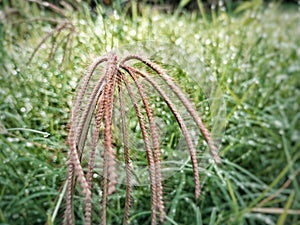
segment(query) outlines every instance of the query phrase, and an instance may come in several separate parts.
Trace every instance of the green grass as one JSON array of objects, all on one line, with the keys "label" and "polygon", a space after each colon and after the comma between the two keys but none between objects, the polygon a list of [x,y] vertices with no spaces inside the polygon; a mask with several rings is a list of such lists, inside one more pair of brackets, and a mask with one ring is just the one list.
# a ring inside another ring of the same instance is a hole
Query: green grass
[{"label": "green grass", "polygon": [[[20,12],[6,17],[6,21],[0,23],[0,208],[0,224],[52,224],[61,223],[65,201],[59,201],[66,174],[66,162],[67,154],[66,135],[75,88],[81,76],[92,59],[105,53],[113,48],[133,48],[137,42],[154,41],[170,46],[174,52],[184,50],[185,54],[168,60],[175,63],[178,57],[183,71],[191,73],[190,77],[183,77],[179,74],[174,78],[189,95],[200,110],[203,90],[208,97],[221,99],[226,106],[226,113],[221,103],[210,104],[210,116],[220,120],[214,128],[215,134],[221,138],[221,155],[223,162],[221,166],[211,164],[199,169],[202,175],[202,192],[200,201],[195,201],[192,168],[190,163],[164,183],[167,218],[165,224],[298,224],[300,213],[300,155],[299,151],[300,145],[300,45],[299,12],[292,8],[287,8],[252,4],[241,6],[237,12],[217,11],[202,17],[184,12],[171,15],[153,12],[147,7],[141,16],[136,15],[132,18],[100,6],[92,13],[84,6],[79,5],[77,10],[64,12],[76,29],[69,41],[65,38],[70,31],[66,29],[46,41],[27,65],[34,50],[45,36],[58,25],[45,20],[28,21],[33,18],[50,18],[62,21],[62,16],[48,9],[40,10],[36,4],[16,0],[14,7]],[[150,190],[146,187],[136,187],[132,196],[134,200],[130,220],[131,224],[150,224]],[[115,195],[110,197],[108,216],[109,224],[121,224],[126,187],[120,185]],[[78,218],[84,218],[82,198],[78,189],[76,201]],[[178,129],[169,121],[168,131],[178,137]],[[55,50],[51,61],[49,55],[55,43],[62,43]],[[0,12],[7,12],[6,0]],[[281,209],[280,213],[275,213],[277,208]],[[265,212],[261,208],[270,210]]]}]

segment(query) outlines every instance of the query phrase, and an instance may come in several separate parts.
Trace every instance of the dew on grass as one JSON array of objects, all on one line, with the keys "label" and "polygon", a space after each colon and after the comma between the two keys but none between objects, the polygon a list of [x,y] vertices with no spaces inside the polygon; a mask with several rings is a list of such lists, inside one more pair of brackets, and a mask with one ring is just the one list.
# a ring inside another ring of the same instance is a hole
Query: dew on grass
[{"label": "dew on grass", "polygon": [[12,217],[13,219],[17,219],[21,216],[18,214],[13,214]]},{"label": "dew on grass", "polygon": [[21,140],[18,138],[9,137],[8,136],[7,141],[12,143],[13,142],[18,142]]},{"label": "dew on grass", "polygon": [[133,37],[135,37],[137,35],[136,30],[133,30],[133,29],[129,31],[129,35]]},{"label": "dew on grass", "polygon": [[221,7],[220,8],[221,13],[222,12],[226,12],[226,8],[227,7],[223,6]]},{"label": "dew on grass", "polygon": [[238,120],[239,119],[239,115],[237,111],[234,111],[233,114],[233,118],[234,118]]},{"label": "dew on grass", "polygon": [[176,45],[181,45],[183,41],[183,39],[182,38],[178,38],[175,42]]},{"label": "dew on grass", "polygon": [[247,157],[248,159],[249,153],[249,152],[246,153],[241,156],[242,161],[243,159],[244,161]]},{"label": "dew on grass", "polygon": [[59,157],[55,156],[52,158],[52,162],[56,163],[58,158]]},{"label": "dew on grass", "polygon": [[41,117],[46,117],[46,112],[44,111],[40,111],[39,113]]},{"label": "dew on grass", "polygon": [[256,145],[255,141],[251,140],[249,140],[248,143],[250,146],[255,146]]},{"label": "dew on grass", "polygon": [[34,146],[33,143],[29,142],[25,142],[27,143],[25,144],[27,148],[28,146],[29,148]]},{"label": "dew on grass", "polygon": [[291,139],[292,141],[296,141],[300,139],[300,132],[296,130],[294,130],[292,134]]},{"label": "dew on grass", "polygon": [[[208,160],[209,165],[210,164],[215,164],[215,163],[214,159],[210,158]],[[210,176],[209,173],[206,175]]]},{"label": "dew on grass", "polygon": [[80,19],[79,22],[80,25],[85,25],[86,23],[86,21],[82,19]]},{"label": "dew on grass", "polygon": [[62,62],[63,58],[63,55],[58,55],[55,57],[55,61],[58,63]]},{"label": "dew on grass", "polygon": [[5,102],[6,103],[10,104],[14,102],[13,97],[10,95],[8,95],[7,97],[6,95]]},{"label": "dew on grass", "polygon": [[47,78],[43,78],[42,81],[43,83],[48,84],[49,82]]},{"label": "dew on grass", "polygon": [[18,74],[17,70],[13,70],[11,71],[12,75],[17,75]]},{"label": "dew on grass", "polygon": [[281,121],[277,120],[276,121],[275,119],[274,124],[277,128],[281,128],[283,125]]},{"label": "dew on grass", "polygon": [[210,39],[206,39],[205,43],[206,45],[210,45],[211,44],[211,40]]},{"label": "dew on grass", "polygon": [[76,88],[78,80],[76,79],[78,78],[72,77],[70,81],[69,80],[69,84],[73,89]]},{"label": "dew on grass", "polygon": [[194,37],[197,41],[198,40],[201,38],[200,34],[195,34]]},{"label": "dew on grass", "polygon": [[[111,51],[112,47],[110,46],[106,46],[105,49],[107,52]],[[109,37],[107,38],[111,38],[113,37]]]},{"label": "dew on grass", "polygon": [[120,18],[120,17],[118,13],[116,9],[115,11],[114,9],[113,14],[115,20],[119,20]]},{"label": "dew on grass", "polygon": [[[103,30],[100,26],[96,26],[95,29],[95,33],[97,36],[101,36],[103,32]],[[127,28],[128,27],[124,26],[123,29]]]}]

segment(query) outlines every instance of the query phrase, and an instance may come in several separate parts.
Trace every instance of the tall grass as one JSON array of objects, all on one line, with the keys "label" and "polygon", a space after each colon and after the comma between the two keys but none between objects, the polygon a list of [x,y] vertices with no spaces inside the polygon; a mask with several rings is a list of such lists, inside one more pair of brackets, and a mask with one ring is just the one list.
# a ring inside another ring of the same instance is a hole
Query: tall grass
[{"label": "tall grass", "polygon": [[[279,5],[262,5],[257,1],[243,5],[231,14],[219,9],[209,14],[199,16],[182,11],[174,15],[163,14],[146,7],[141,15],[131,18],[121,13],[99,5],[91,13],[85,5],[64,9],[64,16],[33,2],[15,1],[11,7],[3,0],[0,27],[0,103],[0,220],[3,224],[61,224],[65,205],[60,193],[64,191],[67,151],[66,138],[73,94],[80,77],[92,59],[117,47],[121,49],[129,44],[133,46],[140,41],[154,40],[182,48],[191,62],[189,66],[182,68],[187,74],[192,71],[194,77],[184,76],[179,72],[174,78],[200,111],[204,100],[203,93],[211,98],[220,97],[226,102],[226,115],[218,115],[218,106],[209,105],[209,113],[223,119],[215,129],[221,141],[222,167],[207,163],[200,167],[202,190],[200,201],[194,199],[193,170],[189,162],[170,178],[164,181],[166,224],[297,224],[299,216],[300,189],[299,185],[300,145],[299,121],[300,91],[299,14],[294,8],[284,9]],[[129,224],[150,224],[150,193],[147,185],[132,189],[133,202],[129,219]],[[124,185],[120,184],[117,188],[117,195],[112,195],[107,213],[108,224],[121,224],[126,193]],[[41,41],[67,18],[75,28],[71,39],[67,38],[70,30],[62,30],[59,34],[54,32],[39,48],[28,65],[28,61]],[[174,118],[167,118],[169,137],[166,141],[171,149],[180,138],[180,133],[174,125]],[[84,201],[78,189],[73,203],[80,205]],[[75,215],[84,223],[84,209],[79,207]],[[101,185],[96,183],[94,195],[100,195]],[[54,18],[55,24],[44,18]],[[9,13],[11,8],[17,13]]]}]

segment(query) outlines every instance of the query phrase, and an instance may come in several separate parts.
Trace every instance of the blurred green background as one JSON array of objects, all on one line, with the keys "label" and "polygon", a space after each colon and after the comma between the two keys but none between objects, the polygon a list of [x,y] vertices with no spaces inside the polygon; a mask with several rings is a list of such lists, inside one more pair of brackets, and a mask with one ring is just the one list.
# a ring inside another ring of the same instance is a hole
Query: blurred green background
[{"label": "blurred green background", "polygon": [[[192,168],[189,163],[183,170],[164,182],[164,197],[166,204],[166,224],[239,224],[298,225],[300,220],[300,109],[300,6],[298,1],[190,1],[186,0],[176,1],[81,1],[1,0],[0,5],[0,224],[62,224],[64,201],[61,194],[66,175],[67,144],[66,139],[72,103],[78,82],[92,59],[118,47],[153,40],[180,47],[199,59],[199,64],[191,66],[199,69],[202,77],[214,76],[226,106],[226,115],[222,118],[220,155],[222,159],[222,165],[209,164],[199,168],[201,175],[202,192],[200,201],[195,201]],[[150,224],[150,193],[148,187],[135,187],[132,196],[134,200],[130,216],[130,224]],[[109,199],[108,224],[122,224],[126,188],[120,184],[116,193]],[[195,105],[201,104],[201,97],[187,77],[175,80],[189,96]],[[84,224],[83,200],[79,188],[75,198],[77,224]],[[94,212],[94,224],[99,223],[98,206]],[[173,122],[168,129],[172,134],[178,131]],[[100,201],[95,199],[95,205]]]}]

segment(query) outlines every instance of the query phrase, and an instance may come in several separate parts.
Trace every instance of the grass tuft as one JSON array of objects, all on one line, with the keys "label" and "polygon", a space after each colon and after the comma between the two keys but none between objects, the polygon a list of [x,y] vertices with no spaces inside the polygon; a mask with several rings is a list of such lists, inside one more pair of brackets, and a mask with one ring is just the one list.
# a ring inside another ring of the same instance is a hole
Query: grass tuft
[{"label": "grass tuft", "polygon": [[[167,51],[166,57],[158,58],[154,63],[159,63],[174,75],[173,79],[194,104],[196,109],[212,132],[212,138],[219,143],[222,166],[218,167],[208,162],[206,157],[200,154],[205,150],[201,141],[196,147],[202,190],[200,200],[195,199],[194,190],[193,166],[184,154],[180,156],[178,149],[188,150],[183,143],[180,130],[176,124],[176,119],[161,98],[149,98],[153,112],[162,117],[155,117],[164,154],[168,156],[161,162],[167,162],[162,172],[172,174],[172,178],[168,177],[163,181],[165,220],[167,224],[298,224],[300,201],[299,173],[300,157],[299,109],[300,65],[299,49],[300,43],[298,6],[291,7],[272,3],[265,4],[260,1],[249,1],[229,10],[232,1],[207,13],[202,1],[198,1],[200,16],[180,10],[174,14],[164,14],[153,7],[145,6],[141,15],[133,8],[133,16],[129,17],[119,9],[115,10],[99,4],[91,11],[85,3],[80,4],[63,1],[65,5],[44,6],[45,1],[14,1],[2,0],[0,12],[0,199],[0,224],[62,224],[66,206],[62,198],[65,185],[64,180],[67,173],[66,163],[68,158],[67,135],[70,128],[69,117],[73,103],[73,96],[81,77],[90,61],[99,55],[104,55],[114,49],[134,51],[139,42],[167,43],[160,46],[172,46],[173,55]],[[151,224],[150,186],[133,186],[131,192],[131,202],[128,219],[129,224]],[[117,195],[108,196],[107,224],[121,224],[124,216],[123,207],[126,201],[126,187],[123,183],[116,186]],[[99,202],[102,187],[100,173],[95,169],[93,176],[93,195],[98,199],[92,199],[92,216],[100,211]],[[84,202],[80,189],[75,187],[73,203],[79,206],[74,215],[79,224],[83,224],[85,216]],[[143,153],[137,150],[143,145],[129,137],[129,145],[134,147],[136,157],[143,158]],[[141,131],[136,120],[131,120],[127,127],[141,138]],[[147,176],[135,176],[135,182],[148,182]],[[120,136],[111,141],[121,149]],[[153,90],[145,83],[145,94],[149,96]],[[134,108],[129,108],[126,117],[134,116]],[[66,19],[69,25],[60,31],[59,27]],[[112,127],[114,133],[121,131],[122,126]],[[171,99],[177,106],[176,96],[171,95]],[[193,125],[188,126],[190,132],[196,130]],[[83,156],[83,163],[88,164],[87,156]],[[147,169],[141,169],[140,174],[145,175]],[[94,217],[97,224],[101,223],[100,218]],[[26,64],[34,54],[30,64]],[[112,121],[120,125],[122,121]],[[175,65],[175,70],[169,65]],[[125,98],[125,103],[131,99]]]}]

